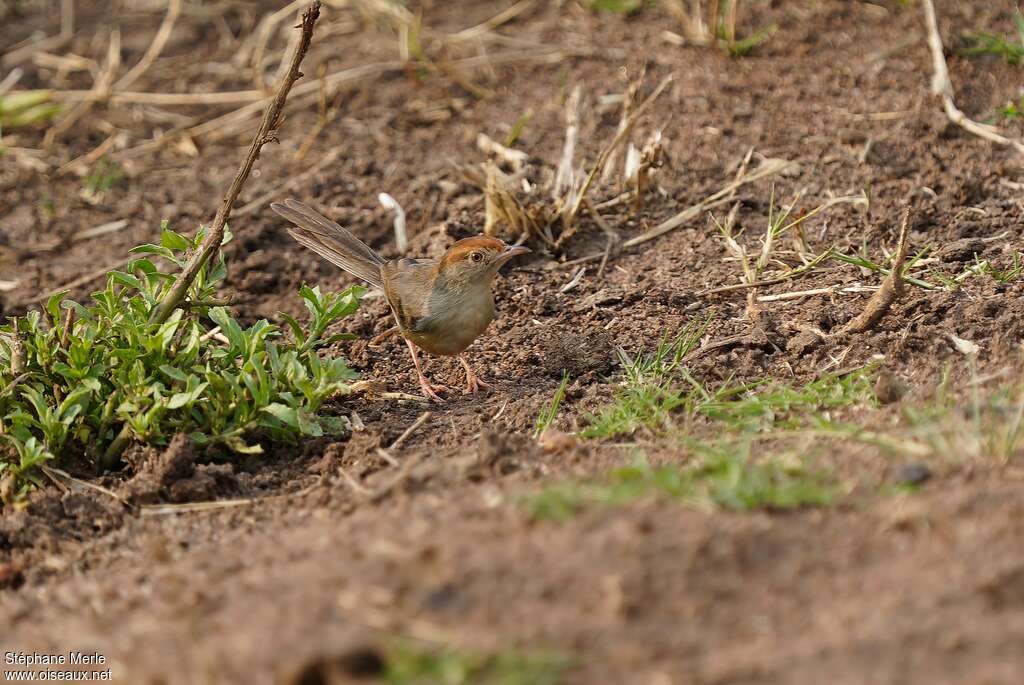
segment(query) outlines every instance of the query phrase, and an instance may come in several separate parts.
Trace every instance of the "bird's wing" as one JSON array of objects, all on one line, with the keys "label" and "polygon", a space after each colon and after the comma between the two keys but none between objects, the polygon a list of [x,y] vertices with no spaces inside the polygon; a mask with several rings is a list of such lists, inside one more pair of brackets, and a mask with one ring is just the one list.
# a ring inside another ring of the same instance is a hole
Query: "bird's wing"
[{"label": "bird's wing", "polygon": [[381,267],[384,284],[384,292],[401,328],[406,331],[417,330],[417,324],[429,314],[428,301],[436,275],[438,266],[437,260],[403,258],[390,261]]}]

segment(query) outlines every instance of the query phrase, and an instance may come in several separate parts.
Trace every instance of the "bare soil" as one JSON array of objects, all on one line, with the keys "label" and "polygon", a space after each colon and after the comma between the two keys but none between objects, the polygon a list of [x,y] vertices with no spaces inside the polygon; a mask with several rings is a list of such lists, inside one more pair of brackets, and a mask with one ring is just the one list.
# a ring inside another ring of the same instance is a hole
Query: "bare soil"
[{"label": "bare soil", "polygon": [[[958,290],[911,288],[876,327],[864,334],[799,345],[809,326],[828,333],[861,312],[870,294],[842,291],[763,303],[752,322],[744,290],[703,296],[704,290],[737,283],[741,272],[705,216],[651,242],[613,256],[602,274],[592,262],[576,288],[560,293],[577,268],[559,264],[604,249],[604,235],[588,218],[560,255],[540,251],[508,269],[496,286],[499,317],[470,352],[494,390],[483,396],[452,395],[395,453],[398,468],[378,457],[428,406],[417,401],[338,397],[326,411],[360,417],[366,428],[343,440],[324,438],[216,464],[181,440],[164,450],[133,448],[125,470],[93,480],[135,504],[223,503],[207,510],[131,510],[106,495],[42,490],[25,509],[0,512],[0,650],[35,652],[101,651],[121,683],[354,683],[383,642],[396,635],[479,650],[555,650],[575,657],[568,683],[1020,683],[1024,675],[1024,482],[1021,464],[943,454],[922,490],[904,498],[875,495],[906,465],[870,446],[840,446],[828,458],[850,494],[833,507],[784,513],[707,511],[656,500],[590,510],[564,523],[531,521],[518,500],[550,482],[599,474],[632,458],[632,449],[593,441],[549,454],[531,438],[535,420],[567,369],[572,380],[556,427],[571,432],[612,395],[618,381],[616,348],[639,352],[713,309],[706,341],[748,335],[693,361],[689,371],[707,385],[772,378],[797,384],[883,356],[885,368],[911,389],[903,404],[929,398],[945,370],[961,391],[973,377],[1019,378],[1024,330],[1024,283],[972,277]],[[656,5],[629,16],[587,11],[577,2],[539,3],[496,31],[540,44],[600,49],[592,55],[504,64],[466,73],[492,93],[483,99],[442,75],[397,70],[352,81],[304,160],[295,155],[317,121],[316,104],[290,109],[278,144],[266,147],[238,207],[260,198],[334,152],[338,159],[284,194],[317,206],[388,256],[396,255],[378,193],[388,191],[407,211],[414,253],[432,256],[484,226],[483,198],[452,165],[481,162],[477,133],[503,141],[520,115],[532,112],[516,144],[539,164],[557,166],[565,134],[564,99],[576,84],[583,88],[579,158],[592,161],[615,133],[620,111],[597,104],[647,68],[648,88],[670,73],[675,79],[638,127],[637,141],[662,128],[668,156],[642,209],[619,204],[603,216],[628,239],[728,184],[747,153],[796,161],[796,169],[740,189],[737,222],[749,251],[758,252],[773,195],[806,211],[833,197],[868,192],[871,206],[839,204],[806,222],[806,240],[813,249],[865,250],[877,260],[894,250],[901,207],[912,204],[911,250],[931,249],[931,282],[958,275],[978,258],[1008,269],[1024,245],[1021,221],[1024,160],[951,126],[928,89],[931,65],[917,3],[759,0],[743,4],[741,33],[775,23],[779,32],[748,56],[737,60],[714,48],[672,46],[662,34],[680,27]],[[34,166],[7,155],[0,164],[0,280],[17,280],[17,288],[0,294],[0,314],[19,314],[65,283],[83,299],[131,246],[156,239],[162,219],[180,231],[210,220],[257,123],[223,136],[213,133],[120,159],[125,176],[99,199],[81,197],[82,178],[57,169],[122,130],[129,148],[179,124],[209,120],[232,106],[99,105]],[[303,313],[296,291],[303,282],[339,290],[353,280],[292,241],[265,201],[232,218],[227,293],[244,321]],[[264,2],[184,11],[162,55],[131,89],[146,92],[219,92],[251,89],[251,70],[231,64],[236,39],[281,3]],[[401,340],[367,343],[390,326],[384,301],[370,298],[346,325],[359,339],[336,348],[363,376],[394,392],[419,392]],[[307,76],[397,58],[393,31],[328,11],[303,70]],[[121,26],[124,64],[137,62],[163,15],[99,1],[80,4],[74,38],[62,52],[103,60],[111,20]],[[1019,95],[1022,67],[948,54],[961,108],[983,121]],[[1012,2],[936,2],[946,43],[956,48],[971,29],[1013,36]],[[413,2],[430,31],[452,33],[485,21],[509,2]],[[0,53],[32,33],[58,31],[58,3],[16,4],[0,24]],[[758,295],[879,282],[880,276],[832,261],[804,278],[759,289]],[[18,87],[91,88],[88,71],[58,76],[29,61]],[[686,458],[675,444],[640,434],[631,439],[662,463]],[[431,358],[427,373],[455,389],[464,382],[457,360]],[[4,132],[11,147],[41,149],[43,131]],[[127,228],[82,241],[73,234],[121,218]],[[951,334],[979,345],[976,368],[969,369]],[[862,416],[869,425],[892,422],[900,405]],[[598,184],[597,200],[615,197],[617,185]],[[271,39],[267,54],[282,52],[286,34]],[[1024,132],[1020,119],[1001,123],[1012,136]]]}]

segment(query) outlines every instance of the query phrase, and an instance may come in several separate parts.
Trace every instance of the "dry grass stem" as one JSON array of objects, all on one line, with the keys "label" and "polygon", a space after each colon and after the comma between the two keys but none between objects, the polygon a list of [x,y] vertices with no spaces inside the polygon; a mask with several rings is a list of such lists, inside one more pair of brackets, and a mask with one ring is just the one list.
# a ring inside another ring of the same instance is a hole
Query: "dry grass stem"
[{"label": "dry grass stem", "polygon": [[0,66],[7,68],[17,65],[39,52],[46,52],[59,49],[65,46],[73,37],[75,20],[74,5],[74,0],[61,0],[61,24],[58,35],[37,40],[15,48],[4,54],[0,61]]},{"label": "dry grass stem", "polygon": [[268,13],[261,19],[251,40],[243,44],[234,62],[240,65],[248,63],[253,71],[254,83],[258,91],[263,92],[267,89],[264,77],[264,64],[266,47],[278,24],[288,18],[294,16],[306,0],[294,0],[281,9]]},{"label": "dry grass stem", "polygon": [[663,79],[650,95],[631,113],[624,127],[619,130],[609,145],[602,151],[592,169],[583,182],[574,201],[563,215],[564,229],[555,244],[557,248],[575,232],[575,223],[583,202],[595,178],[604,168],[611,153],[629,134],[639,119],[646,111],[660,96],[672,81],[674,77],[670,75]]},{"label": "dry grass stem", "polygon": [[305,184],[309,179],[314,177],[336,161],[341,152],[338,148],[329,151],[324,157],[311,167],[299,174],[293,176],[289,176],[287,181],[282,184],[277,184],[271,189],[234,211],[235,216],[243,216],[265,207],[272,200]]},{"label": "dry grass stem", "polygon": [[529,156],[524,152],[513,149],[495,141],[483,133],[479,133],[476,140],[477,147],[484,153],[496,157],[509,165],[513,170],[518,171],[529,161]]},{"label": "dry grass stem", "polygon": [[941,96],[945,112],[950,121],[971,133],[986,140],[1002,145],[1011,146],[1024,155],[1024,142],[1008,138],[1001,134],[996,127],[971,120],[955,105],[954,90],[944,55],[944,48],[939,30],[933,0],[921,0],[928,31],[928,42],[931,52],[933,64],[933,74],[931,86],[932,93]]},{"label": "dry grass stem", "polygon": [[458,42],[478,39],[503,24],[508,22],[531,9],[536,4],[536,0],[521,0],[514,4],[484,22],[450,35],[449,40]]},{"label": "dry grass stem", "polygon": [[394,215],[393,224],[397,251],[401,254],[405,253],[408,247],[408,238],[406,226],[406,215],[404,210],[400,204],[390,195],[386,193],[379,193],[378,199],[382,206]]},{"label": "dry grass stem", "polygon": [[79,241],[97,237],[122,230],[128,226],[128,221],[124,219],[112,221],[92,228],[79,231],[73,234],[71,238],[74,241]]},{"label": "dry grass stem", "polygon": [[389,446],[388,450],[394,450],[399,449],[410,436],[427,422],[432,417],[432,412],[428,411],[425,411]]},{"label": "dry grass stem", "polygon": [[908,249],[908,231],[910,211],[909,205],[903,210],[896,254],[893,259],[891,271],[884,280],[881,287],[868,302],[864,310],[856,317],[840,328],[834,335],[840,335],[864,332],[874,327],[882,318],[894,302],[902,296],[905,286],[903,275]]},{"label": "dry grass stem", "polygon": [[564,197],[575,185],[575,173],[574,160],[579,131],[579,113],[582,91],[580,86],[576,86],[571,93],[565,104],[566,137],[552,188],[552,198],[557,201]]},{"label": "dry grass stem", "polygon": [[104,65],[94,82],[94,86],[85,100],[80,103],[57,121],[55,125],[48,130],[44,138],[43,147],[48,148],[57,140],[67,132],[99,101],[107,99],[120,66],[120,31],[116,28],[111,31],[109,39],[107,55]]},{"label": "dry grass stem", "polygon": [[2,97],[15,86],[23,75],[23,70],[19,68],[14,68],[0,82],[0,97]]},{"label": "dry grass stem", "polygon": [[719,204],[739,187],[776,174],[791,166],[793,162],[782,159],[770,158],[762,161],[757,168],[737,179],[698,203],[680,212],[664,222],[625,242],[624,247],[632,247],[651,240],[671,231],[701,215],[714,206]]},{"label": "dry grass stem", "polygon": [[89,152],[82,155],[66,163],[57,169],[57,174],[63,174],[71,172],[83,175],[101,158],[111,151],[115,145],[119,141],[123,140],[124,136],[121,132],[117,132],[107,137],[101,144]]},{"label": "dry grass stem", "polygon": [[[646,69],[644,69],[639,77],[629,84],[622,98],[622,110],[619,123],[617,129],[617,134],[622,132],[626,127],[630,116],[636,104],[637,97],[644,78]],[[616,146],[609,152],[609,157],[601,176],[602,181],[608,182],[613,177],[615,169],[617,165],[617,156],[620,148]],[[624,174],[628,179],[628,172]]]},{"label": "dry grass stem", "polygon": [[120,90],[126,89],[146,71],[161,53],[172,32],[181,10],[181,0],[169,0],[167,13],[147,50],[139,62],[114,84],[112,88]]}]

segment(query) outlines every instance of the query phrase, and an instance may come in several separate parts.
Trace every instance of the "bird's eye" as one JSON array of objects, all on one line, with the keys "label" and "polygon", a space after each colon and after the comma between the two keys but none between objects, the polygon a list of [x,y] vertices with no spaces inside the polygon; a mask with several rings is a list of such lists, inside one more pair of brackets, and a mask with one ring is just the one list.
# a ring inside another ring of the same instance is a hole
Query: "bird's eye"
[{"label": "bird's eye", "polygon": [[484,256],[481,252],[473,252],[470,256],[471,261],[479,263],[483,260]]}]

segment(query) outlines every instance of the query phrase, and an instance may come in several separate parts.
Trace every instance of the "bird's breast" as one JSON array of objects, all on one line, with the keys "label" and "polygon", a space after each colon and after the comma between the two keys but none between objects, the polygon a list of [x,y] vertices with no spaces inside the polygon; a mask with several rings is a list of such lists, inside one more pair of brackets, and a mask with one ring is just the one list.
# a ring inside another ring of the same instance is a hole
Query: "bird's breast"
[{"label": "bird's breast", "polygon": [[416,344],[429,353],[440,355],[456,355],[465,350],[487,327],[494,317],[494,305],[492,295],[489,288],[472,288],[455,293],[434,293],[428,303],[429,314],[421,320],[407,336]]}]

